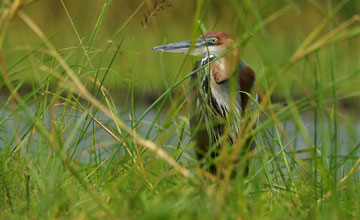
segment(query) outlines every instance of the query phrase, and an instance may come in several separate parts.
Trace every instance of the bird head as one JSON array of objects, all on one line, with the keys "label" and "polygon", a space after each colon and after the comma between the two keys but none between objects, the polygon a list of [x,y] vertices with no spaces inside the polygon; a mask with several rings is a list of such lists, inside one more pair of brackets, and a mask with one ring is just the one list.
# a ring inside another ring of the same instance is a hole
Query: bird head
[{"label": "bird head", "polygon": [[228,51],[233,49],[237,56],[238,52],[238,48],[236,46],[235,40],[228,34],[224,32],[216,31],[212,31],[214,32],[209,32],[200,37],[193,42],[191,40],[168,44],[160,46],[153,47],[152,49],[157,51],[175,53],[183,53],[188,54],[195,56],[205,56],[211,54],[216,55],[214,56],[219,57],[228,52]]}]

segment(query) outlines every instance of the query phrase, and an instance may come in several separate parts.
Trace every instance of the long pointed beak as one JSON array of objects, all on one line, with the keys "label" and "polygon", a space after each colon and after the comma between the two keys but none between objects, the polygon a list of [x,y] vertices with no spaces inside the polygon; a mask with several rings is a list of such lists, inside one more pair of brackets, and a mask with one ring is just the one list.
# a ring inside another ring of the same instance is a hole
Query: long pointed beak
[{"label": "long pointed beak", "polygon": [[[190,48],[191,48],[192,42],[191,40],[187,40],[189,41],[185,41],[158,46],[151,48],[154,50],[163,52],[180,53],[188,53]],[[204,39],[202,38],[200,38],[196,40],[196,41],[193,48],[191,49],[190,54],[196,56],[201,55],[203,52],[206,44]]]}]

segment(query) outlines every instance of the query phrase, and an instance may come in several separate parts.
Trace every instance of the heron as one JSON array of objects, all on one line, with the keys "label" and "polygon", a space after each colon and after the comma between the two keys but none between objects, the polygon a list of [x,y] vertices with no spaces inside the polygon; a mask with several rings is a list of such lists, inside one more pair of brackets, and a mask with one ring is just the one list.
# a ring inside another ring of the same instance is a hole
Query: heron
[{"label": "heron", "polygon": [[[196,143],[195,150],[198,160],[201,161],[201,166],[207,165],[207,169],[213,174],[219,174],[219,163],[218,159],[223,146],[232,146],[237,145],[237,155],[233,162],[238,161],[241,155],[254,148],[254,144],[253,137],[247,137],[243,139],[245,135],[240,133],[248,126],[249,116],[246,120],[245,114],[252,112],[256,109],[255,103],[251,100],[257,100],[257,95],[255,91],[255,72],[240,59],[239,48],[234,38],[225,32],[217,31],[213,31],[204,34],[194,41],[190,40],[153,47],[153,50],[157,51],[175,53],[183,53],[198,57],[202,57],[195,64],[193,70],[194,74],[190,77],[189,108],[190,128],[191,134]],[[245,160],[244,175],[248,173],[248,160]],[[231,174],[233,177],[237,169],[233,169]],[[250,95],[255,99],[249,99]],[[238,143],[242,143],[240,147]]]}]

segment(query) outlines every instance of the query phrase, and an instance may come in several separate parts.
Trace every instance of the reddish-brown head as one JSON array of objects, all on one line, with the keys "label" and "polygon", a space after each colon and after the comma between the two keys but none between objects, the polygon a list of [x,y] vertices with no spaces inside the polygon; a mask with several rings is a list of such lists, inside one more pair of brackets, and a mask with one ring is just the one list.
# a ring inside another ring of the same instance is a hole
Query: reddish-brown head
[{"label": "reddish-brown head", "polygon": [[224,32],[218,31],[211,31],[213,32],[209,32],[204,35],[204,38],[207,39],[208,44],[207,45],[207,50],[208,50],[210,54],[214,54],[218,57],[222,55],[227,52],[232,52],[227,50],[236,50],[236,55],[238,52],[238,50],[235,44],[236,44],[235,40],[228,34]]},{"label": "reddish-brown head", "polygon": [[195,56],[202,56],[215,55],[219,60],[213,63],[211,67],[211,77],[213,83],[219,83],[229,78],[234,72],[237,69],[239,61],[239,51],[235,41],[230,35],[224,32],[218,31],[213,31],[205,34],[201,36],[195,41],[184,41],[176,43],[172,43],[165,45],[154,47],[153,49],[163,52],[182,53],[188,53]]},{"label": "reddish-brown head", "polygon": [[235,43],[235,40],[228,34],[224,32],[218,31],[211,31],[213,32],[208,32],[205,34],[204,35],[205,38],[209,38],[213,37],[218,39],[217,44],[218,45],[228,45],[232,43]]}]

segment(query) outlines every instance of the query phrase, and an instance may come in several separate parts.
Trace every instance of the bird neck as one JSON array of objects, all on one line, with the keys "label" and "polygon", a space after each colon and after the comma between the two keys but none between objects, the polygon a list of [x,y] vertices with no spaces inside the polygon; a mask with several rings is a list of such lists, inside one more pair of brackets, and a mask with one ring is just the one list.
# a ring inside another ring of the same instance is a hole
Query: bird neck
[{"label": "bird neck", "polygon": [[237,47],[235,47],[233,51],[227,53],[220,58],[220,59],[213,63],[211,70],[211,76],[212,82],[217,84],[229,79],[233,74],[237,68],[238,67],[239,57],[239,52]]},{"label": "bird neck", "polygon": [[225,65],[228,77],[229,79],[238,67],[239,59],[239,50],[236,46],[231,52],[227,53],[224,57],[224,65]]}]

